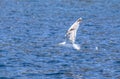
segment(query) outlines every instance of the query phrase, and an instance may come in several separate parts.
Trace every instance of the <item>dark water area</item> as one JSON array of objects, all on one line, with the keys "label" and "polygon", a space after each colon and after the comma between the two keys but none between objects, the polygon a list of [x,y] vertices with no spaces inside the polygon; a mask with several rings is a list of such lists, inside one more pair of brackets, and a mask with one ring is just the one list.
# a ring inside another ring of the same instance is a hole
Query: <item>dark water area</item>
[{"label": "dark water area", "polygon": [[[0,79],[120,79],[120,0],[0,0]],[[81,44],[81,50],[79,51],[74,50],[73,48],[61,47],[56,44],[64,40],[64,36],[67,30],[79,17],[83,18],[82,24],[80,26],[77,33],[76,43]],[[98,47],[98,50],[95,48]]]}]

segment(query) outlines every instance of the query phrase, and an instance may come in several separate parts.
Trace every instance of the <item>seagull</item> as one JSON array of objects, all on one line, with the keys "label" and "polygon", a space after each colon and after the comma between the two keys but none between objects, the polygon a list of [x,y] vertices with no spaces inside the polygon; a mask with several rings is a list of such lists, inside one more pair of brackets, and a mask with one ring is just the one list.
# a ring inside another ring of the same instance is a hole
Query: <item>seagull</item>
[{"label": "seagull", "polygon": [[66,45],[66,44],[68,41],[71,45],[72,43],[72,47],[77,50],[80,50],[80,46],[76,44],[75,45],[76,35],[77,31],[79,27],[80,22],[81,24],[82,18],[80,18],[76,20],[74,24],[73,22],[73,25],[70,27],[65,35],[65,41],[58,44],[63,46]]}]

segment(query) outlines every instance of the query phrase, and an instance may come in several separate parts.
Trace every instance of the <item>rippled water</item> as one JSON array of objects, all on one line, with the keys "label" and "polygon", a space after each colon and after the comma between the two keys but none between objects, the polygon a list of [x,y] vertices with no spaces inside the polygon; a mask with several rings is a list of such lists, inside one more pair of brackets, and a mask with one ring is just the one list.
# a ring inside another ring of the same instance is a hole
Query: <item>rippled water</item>
[{"label": "rippled water", "polygon": [[[120,79],[120,4],[120,0],[1,0],[0,3],[0,79]],[[64,35],[66,31],[75,20],[79,18],[79,17],[83,17],[83,21],[78,31],[77,38],[77,43],[81,45],[81,50],[77,51],[71,48],[64,47],[60,47],[56,44],[64,40]],[[94,49],[98,46],[98,50]]]}]

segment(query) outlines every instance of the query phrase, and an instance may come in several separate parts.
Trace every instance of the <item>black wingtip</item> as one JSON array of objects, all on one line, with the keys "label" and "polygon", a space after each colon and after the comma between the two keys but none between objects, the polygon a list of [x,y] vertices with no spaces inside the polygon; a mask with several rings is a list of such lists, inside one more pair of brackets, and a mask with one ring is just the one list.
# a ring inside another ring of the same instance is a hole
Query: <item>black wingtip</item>
[{"label": "black wingtip", "polygon": [[78,22],[82,21],[82,18],[80,18],[77,20]]}]

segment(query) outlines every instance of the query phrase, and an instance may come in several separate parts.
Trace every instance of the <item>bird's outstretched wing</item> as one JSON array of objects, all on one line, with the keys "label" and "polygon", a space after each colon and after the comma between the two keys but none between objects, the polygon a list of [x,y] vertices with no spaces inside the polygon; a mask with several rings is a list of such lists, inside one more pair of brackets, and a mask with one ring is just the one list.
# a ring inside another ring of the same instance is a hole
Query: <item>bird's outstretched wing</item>
[{"label": "bird's outstretched wing", "polygon": [[82,20],[82,18],[80,18],[74,23],[73,24],[68,30],[65,36],[66,36],[66,37],[73,45],[75,43],[76,35],[76,33],[78,29],[79,25]]}]

